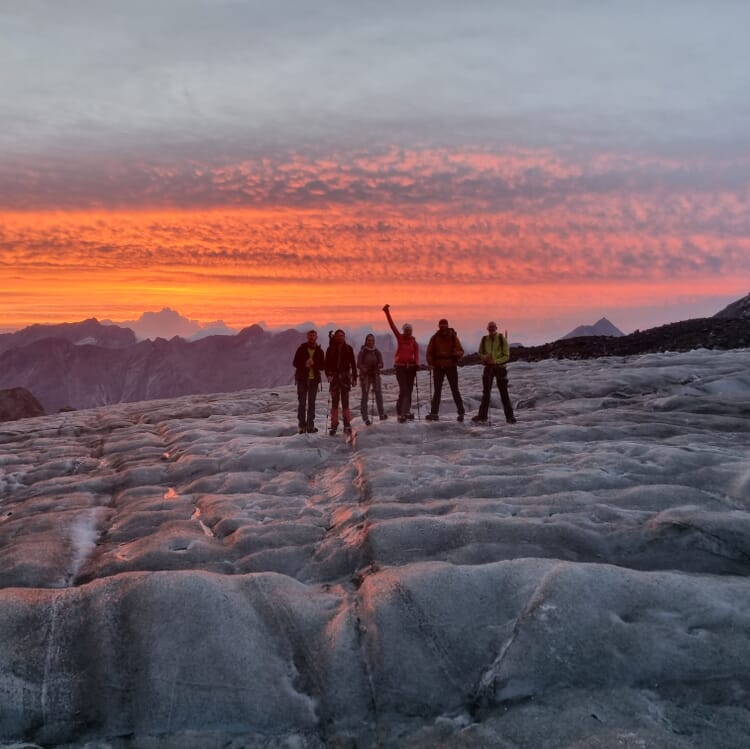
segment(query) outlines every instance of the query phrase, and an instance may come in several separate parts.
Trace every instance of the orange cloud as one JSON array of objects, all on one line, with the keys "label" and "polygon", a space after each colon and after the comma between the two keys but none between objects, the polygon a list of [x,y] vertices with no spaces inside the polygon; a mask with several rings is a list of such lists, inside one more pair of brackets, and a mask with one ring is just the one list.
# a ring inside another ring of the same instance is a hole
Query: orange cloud
[{"label": "orange cloud", "polygon": [[[110,164],[105,168],[122,179],[99,193],[114,207],[7,209],[0,214],[1,327],[92,316],[122,319],[168,305],[201,322],[220,318],[237,327],[262,319],[274,325],[347,316],[351,323],[363,322],[387,299],[402,306],[411,319],[431,319],[436,306],[483,317],[485,307],[506,308],[511,315],[550,315],[591,299],[648,299],[654,288],[671,288],[676,295],[697,284],[720,293],[746,285],[750,274],[750,187],[735,175],[724,178],[725,165],[628,154],[599,154],[581,161],[544,150],[489,151],[391,148],[375,154],[338,154],[316,159],[295,155],[282,159],[241,160],[221,165],[198,163],[123,166]],[[46,183],[31,172],[19,193],[34,189],[38,203],[62,203],[53,173]],[[84,196],[98,184],[93,175],[80,176],[73,194]]]}]

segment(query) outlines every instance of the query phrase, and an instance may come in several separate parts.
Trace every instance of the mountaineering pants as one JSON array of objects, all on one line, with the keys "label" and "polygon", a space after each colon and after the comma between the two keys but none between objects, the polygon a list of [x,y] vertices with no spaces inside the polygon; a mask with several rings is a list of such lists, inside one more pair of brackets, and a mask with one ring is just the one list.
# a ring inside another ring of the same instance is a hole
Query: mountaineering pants
[{"label": "mountaineering pants", "polygon": [[339,405],[340,400],[343,413],[343,419],[345,428],[351,424],[351,411],[349,405],[349,395],[351,388],[351,381],[348,375],[342,374],[335,374],[330,384],[331,404],[331,427],[335,427],[338,423]]},{"label": "mountaineering pants", "polygon": [[464,404],[458,386],[458,369],[456,365],[445,367],[435,366],[433,370],[434,376],[434,390],[431,405],[431,414],[438,414],[440,403],[444,378],[447,378],[456,407],[458,415],[464,415]]},{"label": "mountaineering pants", "polygon": [[508,391],[508,382],[507,371],[505,365],[499,364],[485,365],[482,378],[483,388],[482,400],[479,407],[478,414],[479,418],[486,419],[488,415],[493,382],[493,380],[496,380],[502,403],[506,421],[510,421],[514,419],[514,415]]},{"label": "mountaineering pants", "polygon": [[297,380],[298,412],[298,424],[300,428],[306,427],[310,428],[314,427],[316,398],[319,383],[313,379]]},{"label": "mountaineering pants", "polygon": [[360,377],[361,385],[361,414],[363,421],[368,421],[368,401],[371,387],[374,391],[378,414],[382,418],[384,415],[384,411],[382,391],[380,376],[379,372],[368,373]]},{"label": "mountaineering pants", "polygon": [[397,415],[400,417],[406,417],[411,413],[412,396],[417,370],[416,366],[395,366],[397,382],[399,387],[399,392],[397,402]]}]

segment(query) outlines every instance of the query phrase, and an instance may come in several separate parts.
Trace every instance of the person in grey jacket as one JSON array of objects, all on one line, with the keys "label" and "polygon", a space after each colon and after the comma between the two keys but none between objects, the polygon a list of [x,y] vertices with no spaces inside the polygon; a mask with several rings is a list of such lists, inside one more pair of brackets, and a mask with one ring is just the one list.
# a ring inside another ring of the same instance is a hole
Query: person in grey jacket
[{"label": "person in grey jacket", "polygon": [[360,374],[361,394],[361,415],[364,423],[369,426],[371,422],[368,413],[368,401],[371,389],[374,390],[375,399],[380,420],[388,419],[384,409],[380,373],[384,365],[382,355],[375,343],[375,338],[373,334],[368,334],[358,354],[357,365]]}]

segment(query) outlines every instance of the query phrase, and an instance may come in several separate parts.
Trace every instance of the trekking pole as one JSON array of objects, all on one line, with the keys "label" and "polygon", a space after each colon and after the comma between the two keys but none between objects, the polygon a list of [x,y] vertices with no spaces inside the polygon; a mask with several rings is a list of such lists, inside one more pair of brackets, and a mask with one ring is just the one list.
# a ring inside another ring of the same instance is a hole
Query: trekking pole
[{"label": "trekking pole", "polygon": [[421,420],[420,401],[418,382],[418,375],[419,369],[417,368],[415,375],[415,383],[417,402],[418,420]]},{"label": "trekking pole", "polygon": [[370,382],[371,392],[371,399],[369,417],[371,421],[374,419],[375,407],[375,393],[378,373],[374,373],[372,377]]}]

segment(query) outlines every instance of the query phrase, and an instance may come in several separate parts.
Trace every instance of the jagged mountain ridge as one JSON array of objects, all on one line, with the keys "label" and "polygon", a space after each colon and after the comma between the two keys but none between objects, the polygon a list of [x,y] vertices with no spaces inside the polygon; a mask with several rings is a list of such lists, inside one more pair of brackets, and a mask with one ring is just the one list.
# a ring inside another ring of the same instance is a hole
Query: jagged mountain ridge
[{"label": "jagged mountain ridge", "polygon": [[0,353],[13,348],[19,348],[30,345],[39,341],[51,338],[65,340],[76,345],[94,345],[106,348],[121,348],[135,344],[137,340],[134,332],[128,328],[112,325],[101,324],[95,317],[78,322],[57,324],[35,324],[12,333],[0,334]]},{"label": "jagged mountain ridge", "polygon": [[0,387],[23,385],[33,392],[49,414],[66,406],[82,408],[142,400],[176,397],[181,395],[233,391],[247,388],[288,384],[292,375],[290,363],[293,352],[300,341],[300,333],[292,330],[276,334],[268,333],[258,326],[250,326],[235,336],[211,336],[191,343],[180,338],[148,340],[117,348],[89,345],[76,345],[63,338],[50,338],[36,341],[24,347],[9,349],[0,355]]},{"label": "jagged mountain ridge", "polygon": [[[304,339],[304,334],[294,329],[272,333],[255,324],[234,335],[215,335],[191,342],[179,337],[136,342],[132,330],[105,326],[95,320],[63,326],[33,326],[13,334],[21,344],[0,351],[0,388],[25,387],[35,395],[49,414],[66,407],[86,408],[125,402],[177,397],[183,395],[238,391],[248,388],[281,386],[292,383],[294,372],[291,363],[295,349]],[[385,356],[392,351],[392,336],[376,336]],[[54,327],[65,335],[38,338],[39,328]],[[94,336],[110,345],[98,345],[80,342]],[[112,345],[126,339],[132,341],[127,345]],[[124,332],[107,336],[111,329]]]}]

